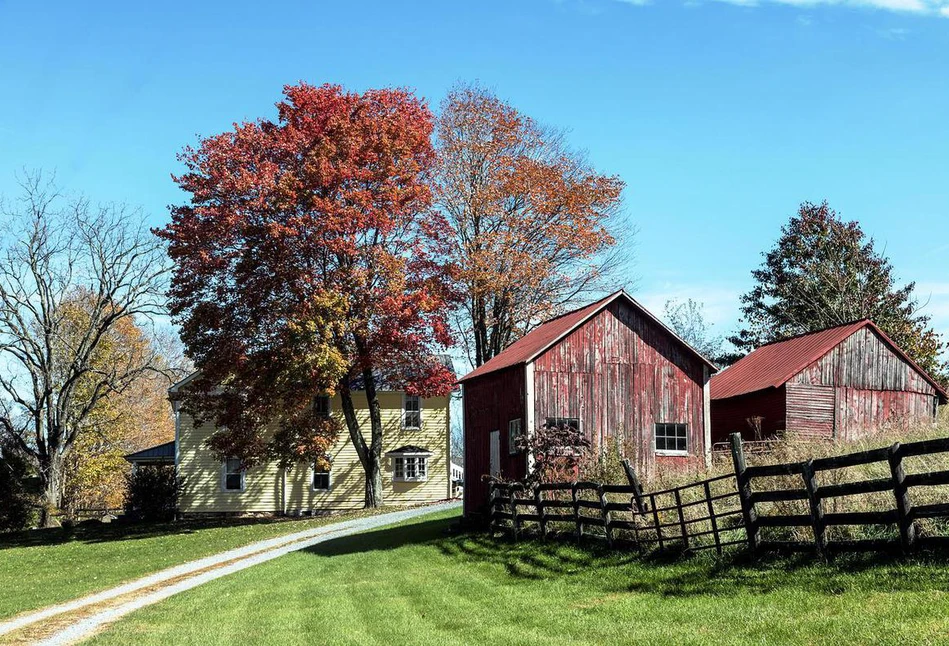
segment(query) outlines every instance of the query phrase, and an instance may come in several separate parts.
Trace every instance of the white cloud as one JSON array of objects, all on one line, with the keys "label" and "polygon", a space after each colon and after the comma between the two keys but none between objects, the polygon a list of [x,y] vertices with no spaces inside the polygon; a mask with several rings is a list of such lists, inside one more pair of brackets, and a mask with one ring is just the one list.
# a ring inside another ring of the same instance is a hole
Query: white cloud
[{"label": "white cloud", "polygon": [[[752,7],[768,4],[779,4],[805,8],[813,8],[821,6],[835,6],[876,9],[896,12],[926,15],[938,15],[949,18],[949,0],[715,0],[715,1],[734,5]],[[650,0],[618,0],[616,1],[639,6],[650,4]],[[684,0],[685,4],[696,4],[696,0]]]}]

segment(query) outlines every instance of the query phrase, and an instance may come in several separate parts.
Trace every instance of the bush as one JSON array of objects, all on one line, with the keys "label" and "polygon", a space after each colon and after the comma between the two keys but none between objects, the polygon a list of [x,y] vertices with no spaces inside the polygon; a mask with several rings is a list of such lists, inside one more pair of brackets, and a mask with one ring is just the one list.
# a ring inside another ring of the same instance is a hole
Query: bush
[{"label": "bush", "polygon": [[178,501],[183,485],[182,481],[177,475],[174,466],[143,466],[128,475],[126,479],[125,510],[129,517],[136,520],[151,521],[166,521],[173,520],[177,509]]},{"label": "bush", "polygon": [[0,452],[0,531],[16,531],[24,529],[32,525],[35,521],[36,512],[33,498],[23,485],[28,473],[28,465],[18,454],[7,448],[2,448]]}]

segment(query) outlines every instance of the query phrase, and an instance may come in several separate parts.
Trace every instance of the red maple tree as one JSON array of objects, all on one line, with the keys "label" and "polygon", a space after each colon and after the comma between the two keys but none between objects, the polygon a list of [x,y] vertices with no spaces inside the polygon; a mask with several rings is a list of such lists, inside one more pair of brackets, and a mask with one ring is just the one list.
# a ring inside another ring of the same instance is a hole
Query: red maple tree
[{"label": "red maple tree", "polygon": [[[341,426],[315,422],[311,403],[317,394],[340,393],[344,422],[366,473],[366,506],[382,504],[381,468],[383,428],[377,391],[381,379],[424,397],[448,394],[455,378],[435,357],[436,350],[452,343],[447,317],[452,294],[446,243],[449,230],[444,219],[432,210],[428,180],[434,160],[431,138],[434,119],[426,105],[407,90],[389,89],[349,92],[338,86],[286,86],[276,122],[264,119],[235,125],[231,131],[203,139],[197,148],[186,148],[180,156],[188,171],[174,180],[190,197],[190,203],[172,207],[172,223],[156,233],[169,242],[169,253],[175,264],[170,304],[189,354],[201,373],[185,396],[185,407],[200,420],[212,420],[221,428],[208,443],[221,454],[237,455],[247,467],[273,456],[279,449],[320,462],[336,440]],[[363,433],[353,397],[356,389],[365,391],[369,413],[369,434]],[[279,442],[266,444],[263,429],[277,425]]]}]

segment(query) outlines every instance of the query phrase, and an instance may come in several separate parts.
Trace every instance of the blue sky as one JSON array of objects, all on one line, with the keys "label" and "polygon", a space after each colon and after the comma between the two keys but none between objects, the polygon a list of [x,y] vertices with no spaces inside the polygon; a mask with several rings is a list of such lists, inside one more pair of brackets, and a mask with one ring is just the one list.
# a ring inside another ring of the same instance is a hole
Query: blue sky
[{"label": "blue sky", "polygon": [[723,333],[738,320],[738,295],[750,286],[750,274],[800,201],[826,199],[846,218],[858,219],[891,258],[902,280],[916,281],[939,330],[949,331],[949,0],[652,0],[522,0],[509,2],[249,3],[44,3],[0,1],[0,193],[15,193],[14,173],[23,167],[54,169],[62,186],[95,198],[141,204],[156,225],[167,220],[167,205],[182,199],[169,177],[177,168],[176,153],[198,136],[223,131],[234,121],[272,115],[283,84],[337,82],[354,89],[394,85],[411,87],[436,106],[454,82],[477,80],[540,121],[569,129],[571,144],[584,150],[599,170],[620,175],[628,184],[624,207],[639,231],[630,281],[642,301],[659,311],[667,297],[700,299]]}]

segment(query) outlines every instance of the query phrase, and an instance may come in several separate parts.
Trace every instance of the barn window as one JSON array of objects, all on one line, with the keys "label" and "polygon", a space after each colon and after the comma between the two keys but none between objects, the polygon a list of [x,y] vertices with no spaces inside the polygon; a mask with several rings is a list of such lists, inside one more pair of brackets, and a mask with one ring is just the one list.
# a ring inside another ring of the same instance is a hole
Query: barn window
[{"label": "barn window", "polygon": [[330,471],[318,470],[314,469],[313,473],[312,486],[312,491],[323,491],[331,489],[331,478]]},{"label": "barn window", "polygon": [[522,421],[520,417],[509,421],[509,452],[511,455],[519,453],[520,449],[517,445],[517,440],[522,434]]},{"label": "barn window", "polygon": [[223,461],[222,470],[222,490],[238,492],[245,490],[245,471],[241,465],[241,460],[238,458],[227,458]]},{"label": "barn window", "polygon": [[418,396],[404,395],[403,402],[403,429],[417,429],[421,428],[421,401]]},{"label": "barn window", "polygon": [[657,423],[655,426],[655,449],[657,453],[664,454],[687,454],[688,450],[688,428],[687,424],[677,423]]},{"label": "barn window", "polygon": [[319,395],[314,398],[313,406],[314,414],[319,417],[329,417],[331,413],[330,397],[327,395]]},{"label": "barn window", "polygon": [[546,417],[545,426],[553,428],[571,428],[578,431],[580,430],[580,422],[579,418],[567,417]]}]

